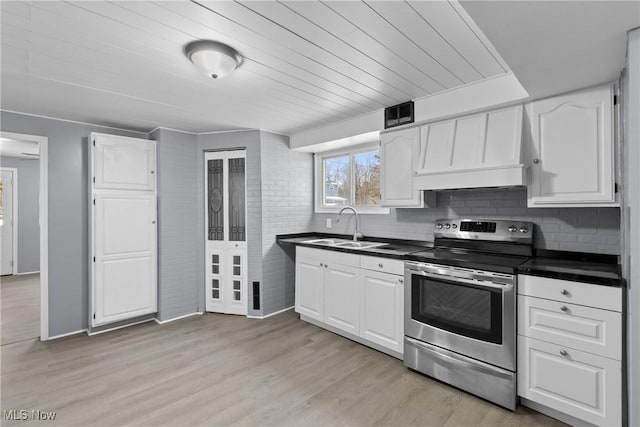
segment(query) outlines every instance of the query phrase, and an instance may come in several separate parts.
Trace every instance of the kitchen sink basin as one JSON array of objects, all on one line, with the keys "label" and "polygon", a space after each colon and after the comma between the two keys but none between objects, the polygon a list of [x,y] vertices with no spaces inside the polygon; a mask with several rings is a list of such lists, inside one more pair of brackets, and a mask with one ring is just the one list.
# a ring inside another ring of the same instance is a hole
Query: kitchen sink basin
[{"label": "kitchen sink basin", "polygon": [[374,242],[366,241],[356,241],[341,239],[315,239],[303,242],[309,244],[315,244],[320,245],[356,249],[364,249],[378,247],[388,245],[387,243]]},{"label": "kitchen sink basin", "polygon": [[388,244],[386,243],[373,242],[357,241],[348,241],[346,242],[338,243],[333,246],[339,247],[350,248],[362,249],[378,247],[383,246]]},{"label": "kitchen sink basin", "polygon": [[305,241],[302,243],[313,244],[324,245],[328,245],[332,246],[338,244],[336,243],[345,242],[345,240],[335,239],[314,239],[316,240],[311,240]]}]

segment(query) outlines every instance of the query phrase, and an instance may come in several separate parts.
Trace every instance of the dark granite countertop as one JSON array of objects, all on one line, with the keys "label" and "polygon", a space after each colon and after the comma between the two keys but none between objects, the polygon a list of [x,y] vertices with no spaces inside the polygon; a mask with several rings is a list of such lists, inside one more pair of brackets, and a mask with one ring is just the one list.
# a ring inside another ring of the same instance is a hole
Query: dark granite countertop
[{"label": "dark granite countertop", "polygon": [[347,248],[305,243],[307,241],[317,239],[333,238],[350,240],[353,236],[349,235],[322,233],[315,233],[303,233],[280,235],[276,236],[278,243],[283,244],[288,244],[349,253],[399,259],[404,260],[406,255],[413,252],[422,251],[433,246],[432,242],[406,240],[392,239],[380,237],[366,237],[360,241],[371,241],[388,243],[388,245],[378,247],[362,249],[358,248]]},{"label": "dark granite countertop", "polygon": [[609,286],[619,287],[623,285],[618,258],[614,255],[606,255],[543,250],[537,251],[536,256],[517,267],[518,273],[537,276]]},{"label": "dark granite countertop", "polygon": [[[521,264],[517,268],[517,273],[537,276],[609,286],[623,286],[618,257],[614,255],[607,255],[544,250],[536,250],[535,256]],[[278,244],[288,244],[356,254],[384,257],[404,260],[412,258],[410,254],[419,252],[423,253],[433,248],[433,242],[394,239],[366,236],[363,241],[385,242],[390,245],[365,249],[347,248],[304,243],[309,240],[328,238],[351,239],[352,235],[335,234],[316,232],[276,235]]]}]

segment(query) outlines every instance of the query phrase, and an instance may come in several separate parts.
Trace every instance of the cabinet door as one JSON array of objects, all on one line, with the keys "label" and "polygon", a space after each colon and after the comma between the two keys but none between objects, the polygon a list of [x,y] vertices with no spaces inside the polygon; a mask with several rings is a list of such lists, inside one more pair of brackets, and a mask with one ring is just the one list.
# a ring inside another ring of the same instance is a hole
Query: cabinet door
[{"label": "cabinet door", "polygon": [[392,350],[403,353],[404,326],[403,321],[404,307],[403,276],[366,270],[362,270],[363,272],[360,318],[360,336]]},{"label": "cabinet door", "polygon": [[155,141],[92,133],[91,138],[94,145],[93,168],[95,182],[94,189],[148,190],[155,190],[156,186],[155,170],[156,166],[155,149]]},{"label": "cabinet door", "polygon": [[392,207],[423,207],[422,191],[413,190],[413,175],[417,165],[419,145],[419,128],[415,127],[381,135],[381,146],[380,150],[381,160],[381,205]]},{"label": "cabinet door", "polygon": [[324,265],[319,259],[303,258],[297,258],[296,263],[295,294],[295,310],[300,314],[319,321],[323,321],[324,291]]},{"label": "cabinet door", "polygon": [[157,256],[156,201],[154,193],[144,192],[113,193],[95,195],[95,250],[94,254],[95,282],[92,290],[93,304],[92,327],[157,312]]},{"label": "cabinet door", "polygon": [[621,362],[527,337],[518,336],[518,394],[535,402],[596,425],[621,425]]},{"label": "cabinet door", "polygon": [[353,267],[340,265],[326,265],[325,281],[324,288],[325,307],[324,319],[325,323],[350,333],[357,335],[359,330],[359,305],[360,295],[359,282],[357,276],[358,269]]},{"label": "cabinet door", "polygon": [[616,205],[615,194],[615,183],[612,88],[606,87],[556,97],[535,102],[529,106],[531,118],[531,180],[529,190],[529,207],[563,206]]}]

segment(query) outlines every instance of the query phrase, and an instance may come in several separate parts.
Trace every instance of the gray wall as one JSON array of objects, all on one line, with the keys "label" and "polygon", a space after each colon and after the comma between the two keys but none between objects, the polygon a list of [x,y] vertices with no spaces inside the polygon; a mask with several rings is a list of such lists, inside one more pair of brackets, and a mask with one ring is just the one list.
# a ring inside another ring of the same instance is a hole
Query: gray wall
[{"label": "gray wall", "polygon": [[294,306],[294,275],[295,269],[292,254],[286,253],[284,248],[277,245],[275,235],[280,234],[310,231],[313,208],[313,155],[309,153],[295,152],[288,149],[289,137],[261,131],[262,183],[262,227],[263,275],[261,301],[261,307],[264,315]]},{"label": "gray wall", "polygon": [[38,117],[2,111],[0,117],[1,131],[43,136],[48,137],[48,174],[49,196],[48,216],[49,224],[49,335],[54,336],[88,328],[88,217],[87,138],[92,131],[147,139],[147,134],[126,131],[92,125]]},{"label": "gray wall", "polygon": [[623,228],[625,238],[623,264],[623,273],[627,281],[628,288],[627,313],[627,341],[628,397],[629,425],[634,426],[640,425],[640,406],[636,403],[640,401],[640,119],[640,28],[629,33],[627,67],[624,74],[622,89],[623,129],[623,166],[624,178],[623,182],[624,204],[624,220]]},{"label": "gray wall", "polygon": [[38,272],[40,268],[39,213],[39,159],[25,159],[1,156],[0,162],[1,167],[17,168],[18,182],[18,193],[17,197],[18,213],[17,223],[18,257],[17,269],[18,273]]},{"label": "gray wall", "polygon": [[[445,191],[437,192],[437,204],[436,208],[410,209],[392,209],[390,215],[364,215],[360,218],[363,235],[432,241],[434,220],[442,218],[459,217],[509,219],[534,222],[536,224],[534,238],[536,248],[570,251],[589,252],[620,255],[620,208],[526,208],[526,189],[514,188],[512,189],[488,189]],[[329,231],[325,226],[325,218],[336,218],[331,214],[314,214],[313,231],[348,233],[353,233],[353,222],[351,214],[347,221],[333,222],[333,228]]]},{"label": "gray wall", "polygon": [[199,301],[199,292],[202,288],[198,279],[198,272],[200,267],[198,245],[202,240],[202,229],[198,227],[198,216],[195,208],[198,203],[196,163],[197,159],[197,136],[192,134],[160,129],[151,134],[149,138],[157,140],[158,242],[158,320],[165,320],[196,312],[202,311]]},{"label": "gray wall", "polygon": [[[200,306],[204,311],[204,229],[205,225],[204,212],[204,151],[219,150],[239,148],[246,148],[247,152],[246,174],[247,192],[247,216],[248,276],[249,290],[248,301],[252,302],[253,298],[251,285],[253,281],[262,281],[262,206],[260,131],[256,130],[203,134],[197,135],[197,195],[197,226],[200,231],[198,239],[195,243],[199,249],[198,258],[198,275]],[[251,309],[250,303],[249,315],[262,315],[262,310],[256,311]]]}]

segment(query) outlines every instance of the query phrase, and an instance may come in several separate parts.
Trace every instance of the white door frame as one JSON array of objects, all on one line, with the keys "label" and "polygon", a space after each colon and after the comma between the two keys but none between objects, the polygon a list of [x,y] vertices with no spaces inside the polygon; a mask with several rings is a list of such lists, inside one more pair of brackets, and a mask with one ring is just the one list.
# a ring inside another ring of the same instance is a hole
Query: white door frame
[{"label": "white door frame", "polygon": [[12,258],[13,262],[12,266],[12,275],[18,274],[18,232],[17,234],[18,226],[18,173],[18,169],[9,167],[0,167],[0,170],[9,171],[12,173],[12,218],[13,222],[12,227],[12,238],[13,242],[12,247]]},{"label": "white door frame", "polygon": [[[48,303],[49,299],[48,272],[48,138],[41,136],[7,132],[0,132],[0,136],[7,138],[17,139],[35,142],[39,143],[39,204],[40,246],[40,340],[45,341],[49,339],[49,319],[48,315],[49,309]],[[15,267],[17,270],[17,262],[15,262]]]},{"label": "white door frame", "polygon": [[[249,295],[248,264],[248,212],[247,199],[248,195],[247,186],[248,177],[247,156],[247,148],[227,148],[216,150],[204,150],[204,193],[200,197],[205,197],[204,210],[204,257],[205,261],[204,290],[205,296],[203,312],[207,312],[207,294],[208,290],[207,271],[208,267],[207,262],[208,234],[208,203],[206,199],[208,194],[208,159],[208,154],[241,152],[242,156],[235,156],[245,158],[245,190],[244,194],[245,198],[245,230],[244,253],[244,266],[245,278],[242,284],[243,288],[241,292],[245,299],[244,311],[241,313],[234,313],[241,315],[248,316],[250,300]],[[229,242],[229,231],[227,227],[228,223],[227,215],[225,214],[224,242]],[[228,185],[228,174],[225,180],[225,189]],[[225,260],[225,265],[221,265],[221,269],[227,266]],[[225,198],[229,192],[225,190]],[[224,252],[229,252],[226,248]],[[225,160],[229,158],[224,157]],[[225,161],[225,168],[227,164]]]}]

